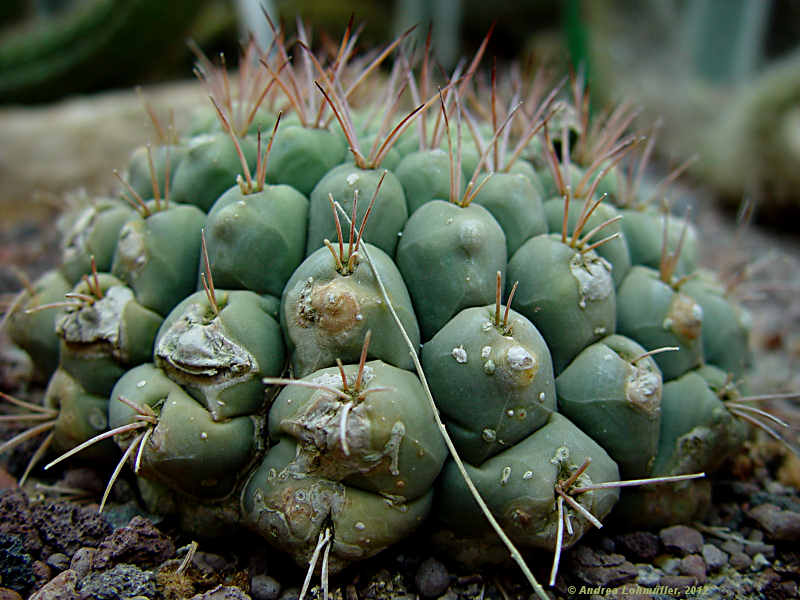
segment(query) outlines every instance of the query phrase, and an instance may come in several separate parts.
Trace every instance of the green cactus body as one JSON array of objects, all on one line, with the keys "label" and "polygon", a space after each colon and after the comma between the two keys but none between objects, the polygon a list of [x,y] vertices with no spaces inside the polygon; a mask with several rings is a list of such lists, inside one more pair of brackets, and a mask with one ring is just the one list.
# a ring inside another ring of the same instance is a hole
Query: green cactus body
[{"label": "green cactus body", "polygon": [[[154,175],[159,193],[172,188],[176,168],[182,161],[187,151],[187,147],[183,145],[168,144],[155,146],[150,148],[150,158],[147,146],[139,146],[132,154],[128,166],[128,182],[133,190],[142,198],[150,198],[154,197],[153,182]],[[169,169],[170,178],[169,185],[167,185],[167,169]],[[153,169],[151,173],[151,160]]]},{"label": "green cactus body", "polygon": [[[224,132],[196,136],[188,140],[186,154],[176,167],[171,190],[171,201],[195,206],[206,213],[220,196],[233,185],[237,177],[242,171],[242,165],[233,142],[228,134]],[[239,140],[243,152],[251,172],[255,169],[257,150],[257,141],[250,135]]]},{"label": "green cactus body", "polygon": [[560,373],[583,348],[615,331],[616,321],[615,295],[610,265],[592,250],[581,252],[562,242],[559,235],[547,234],[532,238],[520,247],[508,264],[508,282],[519,281],[519,287],[515,297],[518,311],[529,319],[543,335],[550,349],[556,374]]},{"label": "green cactus body", "polygon": [[[206,219],[206,215],[195,206],[169,204],[168,208],[154,212],[148,217],[136,216],[121,228],[112,267],[112,274],[134,290],[137,301],[165,317],[173,307],[197,288],[197,266],[200,260],[200,235]],[[152,209],[153,203],[147,205]]]},{"label": "green cactus body", "polygon": [[[608,241],[595,248],[596,253],[612,265],[612,275],[615,287],[618,287],[632,266],[629,248],[621,223],[608,224],[587,240],[589,244],[596,242],[615,234],[619,234],[617,238]],[[564,206],[564,198],[552,198],[544,203],[544,209],[547,219],[548,227],[551,232],[561,231],[563,226]],[[607,221],[620,215],[619,211],[609,204],[601,203],[597,207],[587,221],[582,230],[587,232]],[[570,204],[567,225],[567,234],[572,235],[584,203],[580,200],[571,200]]]},{"label": "green cactus body", "polygon": [[584,349],[556,379],[559,410],[602,446],[618,464],[623,478],[632,479],[646,477],[650,472],[658,447],[661,407],[662,382],[660,370],[651,356],[636,359],[645,355],[645,350],[634,341],[619,335],[612,335]]},{"label": "green cactus body", "polygon": [[726,378],[725,374],[713,367],[707,366],[665,384],[662,399],[662,422],[659,441],[659,450],[653,470],[653,474],[681,474],[705,471],[714,471],[744,440],[746,431],[743,425],[727,410],[714,387]]},{"label": "green cactus body", "polygon": [[[117,379],[129,368],[150,360],[155,336],[164,319],[153,311],[142,306],[136,299],[132,290],[111,275],[101,273],[96,277],[103,296],[67,309],[55,322],[55,331],[61,340],[60,365],[90,393],[107,397]],[[92,287],[85,281],[81,281],[72,292],[91,297]]]},{"label": "green cactus body", "polygon": [[355,561],[370,557],[410,535],[426,518],[432,505],[433,489],[411,502],[393,502],[383,496],[330,480],[302,473],[295,473],[292,469],[295,447],[291,441],[283,438],[268,454],[247,483],[242,496],[242,509],[245,523],[274,546],[288,553],[300,565],[308,565],[322,531],[328,527],[333,533],[328,568],[330,573],[336,573]]},{"label": "green cactus body", "polygon": [[534,188],[540,199],[547,198],[544,194],[545,190],[540,177],[535,168],[531,163],[526,160],[518,159],[505,171],[508,174],[520,174],[525,176]]},{"label": "green cactus body", "polygon": [[726,295],[724,287],[712,272],[705,270],[699,270],[696,277],[689,278],[679,286],[679,290],[696,301],[703,311],[703,325],[701,333],[703,350],[706,362],[716,366],[738,378],[742,377],[753,361],[749,345],[751,318],[749,312]]},{"label": "green cactus body", "polygon": [[[621,223],[628,245],[632,263],[658,269],[661,262],[663,239],[664,215],[654,211],[644,210],[623,209],[619,212],[624,216]],[[689,224],[677,264],[673,276],[680,277],[693,273],[697,267],[697,233],[695,228]],[[670,215],[667,221],[668,232],[667,239],[667,253],[674,253],[678,247],[686,221]]]},{"label": "green cactus body", "polygon": [[[296,375],[302,377],[316,370],[336,364],[337,358],[345,362],[358,361],[366,331],[373,330],[373,340],[369,348],[369,357],[379,359],[404,369],[413,369],[413,364],[402,337],[380,292],[375,275],[366,260],[357,259],[351,273],[344,266],[341,272],[327,248],[320,248],[308,257],[294,273],[285,288],[281,303],[281,320]],[[410,297],[399,271],[388,255],[377,247],[365,244],[396,311],[415,346],[419,344],[419,329]],[[345,256],[343,263],[347,264],[349,256]]]},{"label": "green cactus body", "polygon": [[[355,221],[360,225],[384,171],[380,170],[361,169],[351,164],[345,163],[329,171],[317,184],[311,192],[306,255],[309,255],[322,246],[325,239],[335,240],[337,235],[335,224],[329,201],[329,194],[341,205],[348,215],[352,214],[354,192],[358,191],[358,210]],[[408,214],[404,192],[401,184],[393,173],[386,171],[386,175],[377,194],[371,216],[364,232],[364,237],[372,244],[380,248],[390,256],[394,256],[399,234],[407,220]]]},{"label": "green cactus body", "polygon": [[[434,199],[446,199],[450,197],[451,184],[450,177],[450,158],[447,152],[441,149],[434,149],[411,152],[405,155],[398,165],[394,172],[404,189],[409,215],[413,214],[422,204]],[[460,183],[456,189],[465,189],[465,180],[463,174],[459,173]]]},{"label": "green cactus body", "polygon": [[[746,437],[746,428],[725,407],[715,388],[728,379],[726,374],[714,367],[706,366],[665,384],[662,397],[662,413],[658,452],[652,471],[654,476],[687,474],[701,472],[711,473],[741,445]],[[658,528],[704,518],[711,505],[711,486],[709,480],[701,479],[625,490],[619,508],[619,516],[629,526]]]},{"label": "green cactus body", "polygon": [[[63,369],[58,368],[52,376],[45,391],[44,406],[58,410],[58,414],[53,431],[53,445],[56,450],[67,451],[106,431],[108,424],[107,407],[108,409],[108,397],[88,393],[78,382]],[[109,440],[104,440],[89,447],[81,455],[84,459],[96,461],[107,461],[116,454],[113,442]]]},{"label": "green cactus body", "polygon": [[346,148],[342,138],[329,130],[304,127],[297,125],[285,125],[283,120],[274,138],[267,165],[266,176],[268,181],[278,184],[285,184],[293,187],[305,196],[309,195],[320,180],[335,166],[341,164],[345,158]]},{"label": "green cactus body", "polygon": [[59,269],[70,284],[75,285],[80,279],[82,275],[91,273],[94,258],[96,271],[103,272],[110,271],[120,231],[125,223],[135,217],[135,211],[119,201],[110,199],[100,199],[78,213],[65,236],[62,245],[63,260]]},{"label": "green cactus body", "polygon": [[408,287],[419,319],[423,340],[429,339],[448,321],[464,308],[489,304],[495,299],[495,272],[505,273],[507,255],[504,233],[494,217],[482,206],[473,203],[465,207],[440,200],[434,200],[425,204],[412,215],[403,231],[396,258],[398,266]]},{"label": "green cactus body", "polygon": [[269,294],[279,298],[287,281],[303,259],[305,251],[308,208],[308,201],[300,192],[286,185],[266,186],[262,191],[244,195],[238,186],[232,187],[215,202],[208,215],[206,227],[206,239],[209,262],[215,286],[232,289],[247,289],[260,294]]},{"label": "green cactus body", "polygon": [[35,369],[35,377],[46,381],[59,365],[60,341],[55,332],[55,323],[59,313],[55,310],[45,309],[30,313],[25,311],[49,304],[63,301],[64,295],[70,291],[70,285],[59,270],[53,270],[45,273],[32,284],[33,297],[28,290],[23,290],[16,299],[7,317],[6,330],[11,340],[31,356]]},{"label": "green cactus body", "polygon": [[[258,446],[258,422],[253,416],[234,417],[217,423],[208,411],[162,371],[151,364],[144,364],[126,373],[114,387],[109,404],[109,426],[114,428],[137,422],[137,414],[131,406],[120,401],[120,396],[139,407],[149,407],[157,419],[141,450],[140,474],[145,477],[161,482],[170,488],[198,498],[219,498],[231,493],[253,459]],[[117,442],[124,451],[135,436],[130,432],[116,435]]]},{"label": "green cactus body", "polygon": [[555,409],[555,390],[551,360],[546,343],[534,326],[524,316],[510,310],[507,326],[494,324],[495,306],[464,309],[451,320],[422,348],[422,364],[438,407],[447,419],[448,430],[461,456],[473,465],[479,465],[489,457],[510,447],[543,425]]},{"label": "green cactus body", "polygon": [[[561,193],[556,180],[550,168],[544,167],[537,172],[543,191],[542,198],[547,198],[560,197]],[[569,177],[566,172],[562,173],[565,186],[569,185],[574,193],[579,183],[584,176],[584,172],[579,166],[574,163],[570,163],[569,168]],[[566,168],[566,165],[562,165],[562,170]]]},{"label": "green cactus body", "polygon": [[[412,500],[428,493],[447,455],[444,443],[433,421],[432,414],[419,381],[414,374],[379,361],[371,361],[365,364],[361,381],[363,393],[345,392],[346,399],[329,391],[298,386],[289,386],[278,395],[270,411],[269,432],[273,439],[283,436],[293,437],[299,447],[293,470],[345,483],[361,489],[386,496]],[[303,380],[342,390],[342,379],[337,367],[317,371]],[[351,389],[357,377],[358,365],[345,365],[344,370]]]},{"label": "green cactus body", "polygon": [[155,363],[206,407],[215,422],[257,412],[264,403],[262,377],[279,375],[284,365],[285,351],[279,324],[269,313],[269,305],[263,298],[250,291],[216,291],[216,301],[219,312],[215,312],[205,292],[196,292],[177,305],[165,320],[158,334],[153,355]]},{"label": "green cactus body", "polygon": [[[512,447],[489,459],[479,467],[466,466],[467,471],[487,504],[506,533],[517,543],[523,546],[555,550],[558,522],[555,487],[557,482],[565,480],[589,457],[592,462],[577,481],[576,486],[618,480],[619,474],[616,464],[600,446],[562,415],[553,412],[544,426]],[[489,527],[452,461],[445,465],[438,489],[436,513],[445,526],[463,537],[461,543],[468,543],[471,537],[478,536]],[[617,488],[585,491],[573,498],[596,517],[602,520],[609,513],[619,497]],[[583,517],[572,518],[573,534],[564,533],[564,548],[574,545],[591,525]]]},{"label": "green cactus body", "polygon": [[506,237],[507,256],[512,256],[521,245],[530,238],[548,232],[548,228],[541,197],[525,174],[495,173],[486,182],[476,196],[474,202],[485,207],[494,217],[500,225]]},{"label": "green cactus body", "polygon": [[654,356],[666,382],[674,379],[703,362],[701,334],[703,323],[703,310],[689,295],[676,292],[671,286],[661,281],[659,273],[647,267],[635,266],[631,270],[618,290],[617,303],[618,332],[635,340],[647,350],[677,345],[678,351],[664,352]]}]

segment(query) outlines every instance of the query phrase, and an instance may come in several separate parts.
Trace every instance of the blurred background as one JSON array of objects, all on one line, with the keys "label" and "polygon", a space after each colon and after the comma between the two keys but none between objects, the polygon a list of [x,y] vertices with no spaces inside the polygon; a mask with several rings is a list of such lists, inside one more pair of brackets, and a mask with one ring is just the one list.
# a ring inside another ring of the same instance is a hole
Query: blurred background
[{"label": "blurred background", "polygon": [[[70,184],[93,182],[96,174],[76,166],[75,152],[58,146],[60,127],[77,136],[77,150],[97,153],[122,164],[119,152],[144,141],[140,105],[124,93],[106,102],[100,92],[190,79],[194,58],[185,41],[191,37],[210,57],[222,53],[234,63],[240,41],[250,32],[265,47],[271,36],[262,10],[283,22],[290,36],[297,16],[313,27],[317,39],[339,39],[351,15],[366,25],[360,40],[364,48],[383,43],[416,23],[415,35],[423,37],[432,22],[434,52],[444,69],[475,51],[492,23],[497,25],[487,53],[502,63],[546,65],[562,71],[580,66],[589,77],[595,109],[624,99],[642,108],[641,124],[664,120],[658,147],[664,160],[676,163],[697,152],[691,175],[714,190],[720,200],[736,206],[744,195],[759,203],[759,219],[786,227],[800,214],[800,16],[800,3],[795,0],[527,0],[344,0],[335,3],[322,0],[5,0],[0,3],[0,148],[0,182],[13,197],[32,187],[53,193]],[[42,173],[29,173],[33,166],[26,153],[36,153],[53,167],[56,182],[46,183]],[[86,104],[70,105],[68,99],[91,94],[93,103],[87,115]],[[186,98],[175,93],[170,99],[178,112]],[[31,145],[43,136],[52,143]],[[72,157],[60,170],[65,151]],[[62,115],[47,110],[58,105]],[[107,163],[97,167],[108,174]]]}]

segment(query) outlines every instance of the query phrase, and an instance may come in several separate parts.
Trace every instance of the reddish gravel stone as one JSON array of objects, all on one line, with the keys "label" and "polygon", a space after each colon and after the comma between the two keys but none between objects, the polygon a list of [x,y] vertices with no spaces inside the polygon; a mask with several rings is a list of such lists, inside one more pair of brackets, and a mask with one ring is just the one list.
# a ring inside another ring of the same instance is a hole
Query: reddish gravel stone
[{"label": "reddish gravel stone", "polygon": [[772,504],[763,504],[751,509],[747,514],[756,521],[770,539],[781,541],[795,541],[800,539],[800,513],[789,510],[784,510]]},{"label": "reddish gravel stone", "polygon": [[681,555],[681,556],[700,553],[704,542],[702,534],[695,529],[684,525],[677,525],[660,530],[659,534],[664,547],[669,551]]},{"label": "reddish gravel stone", "polygon": [[78,581],[78,576],[73,570],[66,570],[59,574],[44,586],[37,592],[31,596],[29,600],[78,600],[78,595],[75,588]]},{"label": "reddish gravel stone", "polygon": [[686,555],[680,562],[679,567],[680,574],[692,577],[700,584],[706,582],[706,565],[701,556],[697,554]]}]

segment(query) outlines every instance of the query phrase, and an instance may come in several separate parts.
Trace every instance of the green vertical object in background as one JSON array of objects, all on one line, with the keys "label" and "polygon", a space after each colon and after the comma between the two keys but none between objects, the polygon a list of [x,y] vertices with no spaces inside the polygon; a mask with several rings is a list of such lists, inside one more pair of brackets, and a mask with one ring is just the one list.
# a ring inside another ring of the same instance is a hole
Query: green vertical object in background
[{"label": "green vertical object in background", "polygon": [[184,38],[205,0],[92,0],[81,3],[74,9],[15,30],[0,38],[0,102],[30,102],[45,101],[71,93],[128,84],[141,77],[145,69],[152,71],[154,66],[168,59],[171,50],[184,47]]},{"label": "green vertical object in background", "polygon": [[567,45],[570,55],[570,63],[575,71],[582,70],[588,81],[590,74],[589,37],[590,33],[582,14],[583,0],[566,0],[564,4],[563,23]]},{"label": "green vertical object in background", "polygon": [[689,59],[694,75],[713,84],[738,84],[752,78],[762,59],[763,42],[768,18],[773,0],[695,0],[687,5],[684,15],[684,42],[690,53]]},{"label": "green vertical object in background", "polygon": [[461,52],[462,0],[397,0],[394,9],[394,22],[395,34],[398,35],[410,27],[416,25],[415,35],[419,43],[423,45],[428,31],[428,26],[432,23],[432,45],[437,61],[445,68],[450,68],[455,65]]}]

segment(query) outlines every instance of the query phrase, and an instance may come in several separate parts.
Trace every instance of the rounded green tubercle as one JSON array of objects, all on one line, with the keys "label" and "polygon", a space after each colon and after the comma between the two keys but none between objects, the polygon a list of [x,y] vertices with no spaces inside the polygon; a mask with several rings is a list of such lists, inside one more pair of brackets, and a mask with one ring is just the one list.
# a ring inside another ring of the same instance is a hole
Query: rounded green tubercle
[{"label": "rounded green tubercle", "polygon": [[[394,172],[404,189],[408,208],[408,215],[412,214],[423,204],[433,199],[446,200],[450,197],[450,158],[446,150],[439,149],[412,152],[405,155],[398,165]],[[457,173],[460,180],[459,189],[464,190],[466,183],[463,173]]]},{"label": "rounded green tubercle", "polygon": [[447,427],[461,456],[473,465],[479,465],[489,457],[510,447],[543,425],[556,407],[552,364],[546,343],[534,326],[522,315],[511,310],[505,326],[494,322],[496,306],[491,306],[464,309],[446,324],[423,348],[421,356],[423,367],[437,405],[447,421]]},{"label": "rounded green tubercle", "polygon": [[99,273],[96,278],[102,297],[93,297],[97,291],[87,281],[94,281],[94,277],[79,283],[72,292],[94,299],[90,301],[83,301],[65,309],[56,321],[55,330],[60,339],[60,365],[89,392],[104,396],[108,395],[117,379],[129,368],[150,360],[155,336],[163,320],[159,314],[143,306],[136,300],[133,291],[113,276]]},{"label": "rounded green tubercle", "polygon": [[[403,228],[408,216],[405,195],[401,184],[392,171],[361,169],[351,164],[346,163],[332,169],[317,183],[310,195],[310,204],[306,255],[310,255],[323,245],[325,239],[337,240],[337,232],[329,198],[329,194],[340,204],[348,216],[352,217],[354,194],[358,192],[358,209],[355,221],[358,230],[383,174],[386,173],[376,197],[372,211],[363,234],[366,241],[380,248],[390,256],[394,256],[399,234]],[[348,228],[343,217],[339,216],[345,232],[345,242],[349,242]]]},{"label": "rounded green tubercle", "polygon": [[308,201],[301,193],[287,185],[265,186],[262,191],[244,195],[238,186],[232,187],[217,200],[209,212],[206,227],[206,239],[209,262],[215,285],[221,288],[250,290],[260,294],[280,296],[289,278],[303,259],[305,253]]},{"label": "rounded green tubercle", "polygon": [[[367,260],[359,257],[355,262],[353,271],[344,274],[337,269],[336,263],[327,248],[320,248],[306,259],[294,273],[285,288],[281,301],[281,320],[296,376],[302,377],[320,368],[335,365],[337,357],[346,363],[358,361],[366,332],[372,329],[373,335],[368,355],[404,369],[413,369],[413,364],[402,336],[396,325],[379,289],[375,275]],[[385,287],[390,300],[413,344],[418,345],[420,338],[419,329],[410,297],[399,271],[391,259],[381,249],[369,244],[364,244]],[[349,255],[344,257],[344,262],[348,263]],[[346,253],[349,246],[344,244]]]},{"label": "rounded green tubercle", "polygon": [[111,270],[112,274],[134,290],[137,299],[142,305],[155,311],[164,316],[179,302],[195,290],[197,283],[197,266],[200,260],[201,234],[207,216],[195,206],[170,204],[168,208],[152,213],[149,217],[136,216],[122,227]]},{"label": "rounded green tubercle", "polygon": [[[63,369],[58,368],[52,376],[45,391],[44,406],[59,410],[53,431],[53,447],[63,452],[69,450],[107,430],[109,425],[107,412],[108,406],[108,395],[91,394]],[[107,460],[115,455],[113,441],[104,440],[85,449],[80,456],[89,460]]]},{"label": "rounded green tubercle", "polygon": [[583,348],[615,331],[616,323],[615,292],[609,264],[592,250],[584,253],[561,242],[559,235],[549,234],[535,237],[524,243],[511,259],[508,266],[507,282],[520,281],[514,301],[518,311],[524,315],[539,329],[549,346],[556,374],[560,373]]},{"label": "rounded green tubercle", "polygon": [[266,168],[267,182],[289,185],[307,197],[326,173],[345,159],[346,148],[342,138],[329,130],[304,127],[297,125],[284,125],[283,118],[273,141]]},{"label": "rounded green tubercle", "polygon": [[703,363],[703,352],[701,334],[703,323],[703,309],[687,295],[676,291],[660,279],[659,273],[647,267],[635,266],[630,271],[618,289],[617,306],[618,332],[635,340],[646,348],[678,347],[677,351],[663,352],[656,355],[655,359],[663,374],[664,381],[675,379],[687,371]]},{"label": "rounded green tubercle", "polygon": [[723,285],[709,270],[699,270],[694,277],[689,278],[679,286],[679,290],[696,301],[703,311],[703,326],[701,332],[703,351],[706,362],[733,374],[737,378],[741,377],[752,363],[752,355],[749,345],[749,337],[752,319],[748,311],[727,294]]},{"label": "rounded green tubercle", "polygon": [[53,309],[47,309],[25,312],[50,304],[65,301],[64,295],[70,291],[71,286],[59,270],[52,270],[45,273],[32,283],[31,291],[25,290],[21,291],[13,303],[6,320],[6,330],[11,340],[31,356],[34,363],[37,377],[46,380],[57,369],[60,353],[60,341],[55,332],[55,323],[60,311]]},{"label": "rounded green tubercle", "polygon": [[492,214],[502,228],[506,238],[507,255],[511,256],[524,242],[533,237],[547,232],[548,228],[541,197],[527,177],[523,174],[495,173],[486,182],[476,196],[474,202],[483,206]]},{"label": "rounded green tubercle", "polygon": [[[188,140],[186,154],[176,167],[170,197],[171,201],[196,206],[206,213],[221,194],[235,184],[238,174],[244,177],[242,164],[229,134],[221,132],[197,136]],[[245,156],[250,172],[254,172],[257,152],[257,142],[253,135],[238,140]]]},{"label": "rounded green tubercle", "polygon": [[[257,437],[258,429],[256,420],[249,416],[231,418],[221,422],[214,421],[211,414],[179,386],[151,364],[145,364],[125,374],[113,389],[109,406],[111,426],[115,427],[136,422],[137,413],[128,405],[118,400],[122,396],[133,404],[143,408],[147,406],[156,417],[141,453],[141,474],[180,492],[199,498],[220,498],[232,492],[243,471],[252,460],[259,445]],[[125,448],[133,440],[129,433],[117,441]]]},{"label": "rounded green tubercle", "polygon": [[585,348],[556,379],[559,410],[602,446],[618,464],[624,479],[636,479],[648,476],[657,451],[660,424],[662,384],[661,373],[653,358],[645,355],[645,350],[634,341],[619,335],[612,335]]},{"label": "rounded green tubercle", "polygon": [[126,222],[135,217],[135,211],[120,201],[108,199],[99,199],[90,206],[80,211],[76,216],[62,243],[63,261],[59,269],[70,284],[74,285],[79,281],[82,275],[91,273],[93,258],[97,272],[108,272],[111,268],[120,230]]},{"label": "rounded green tubercle", "polygon": [[[478,467],[464,465],[484,500],[503,529],[514,542],[526,547],[537,547],[551,551],[555,549],[558,524],[556,483],[567,480],[588,458],[592,461],[576,482],[577,486],[620,480],[616,464],[600,446],[563,416],[553,412],[545,425],[509,449],[489,459]],[[448,461],[439,482],[436,510],[437,517],[448,527],[465,538],[467,544],[471,536],[480,536],[489,526],[452,461]],[[600,520],[607,516],[619,497],[619,489],[609,488],[575,494],[574,500]],[[592,525],[583,517],[572,519],[573,534],[564,533],[563,548],[571,547]],[[565,510],[576,516],[572,508],[565,504]]]},{"label": "rounded green tubercle", "polygon": [[449,320],[463,308],[485,305],[495,301],[496,272],[505,273],[507,256],[504,232],[489,211],[476,203],[464,207],[440,200],[434,200],[425,204],[412,215],[405,227],[398,248],[396,260],[412,298],[419,320],[423,340],[429,339]]},{"label": "rounded green tubercle", "polygon": [[197,292],[184,300],[168,315],[159,331],[155,344],[154,357],[156,365],[165,370],[172,379],[179,383],[208,410],[215,422],[259,411],[265,401],[262,377],[279,375],[284,366],[285,352],[280,326],[270,314],[269,302],[253,292],[216,290],[217,312],[211,305],[205,292]]},{"label": "rounded green tubercle", "polygon": [[[594,243],[616,234],[619,236],[598,246],[595,250],[598,255],[608,261],[612,268],[612,275],[615,287],[618,287],[632,266],[630,253],[621,222],[615,222],[604,227],[585,241],[587,245]],[[551,198],[544,203],[544,207],[550,232],[561,232],[563,226],[564,198]],[[581,238],[594,228],[621,214],[611,204],[601,203],[597,207],[587,221],[582,230]],[[572,236],[581,211],[584,205],[584,201],[578,200],[571,200],[569,208],[567,226],[567,235]]]}]

